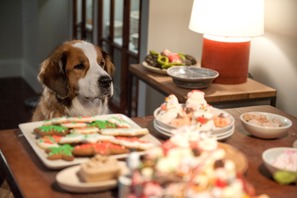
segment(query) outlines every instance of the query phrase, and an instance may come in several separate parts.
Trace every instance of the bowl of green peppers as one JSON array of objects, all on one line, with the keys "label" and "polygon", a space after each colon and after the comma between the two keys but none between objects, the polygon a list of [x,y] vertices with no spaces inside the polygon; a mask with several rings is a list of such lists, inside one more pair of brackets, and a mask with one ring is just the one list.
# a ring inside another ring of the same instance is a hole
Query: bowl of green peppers
[{"label": "bowl of green peppers", "polygon": [[196,65],[197,63],[196,59],[192,56],[191,55],[179,52],[173,52],[167,49],[166,49],[159,53],[153,50],[149,51],[149,53],[145,58],[143,62],[143,66],[151,71],[163,74],[167,74],[166,70],[174,66],[187,66]]}]

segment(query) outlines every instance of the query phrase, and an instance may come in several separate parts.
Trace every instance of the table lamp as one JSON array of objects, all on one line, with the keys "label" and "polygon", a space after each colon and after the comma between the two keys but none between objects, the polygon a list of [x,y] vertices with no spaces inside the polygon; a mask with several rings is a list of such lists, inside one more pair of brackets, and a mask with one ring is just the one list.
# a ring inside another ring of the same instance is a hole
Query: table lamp
[{"label": "table lamp", "polygon": [[215,70],[219,72],[219,76],[213,83],[230,84],[237,84],[246,82],[248,77],[248,70],[250,47],[250,42],[252,37],[260,35],[264,33],[264,0],[194,0],[191,15],[189,26],[189,29],[195,32],[203,34],[203,43],[201,61],[201,66],[207,68]]}]

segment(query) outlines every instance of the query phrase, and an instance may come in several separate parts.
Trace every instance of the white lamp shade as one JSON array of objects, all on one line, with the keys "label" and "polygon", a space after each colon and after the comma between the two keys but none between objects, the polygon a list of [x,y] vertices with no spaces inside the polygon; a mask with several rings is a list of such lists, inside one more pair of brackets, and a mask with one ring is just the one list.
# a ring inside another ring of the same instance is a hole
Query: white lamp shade
[{"label": "white lamp shade", "polygon": [[218,36],[231,37],[249,37],[258,36],[264,34],[264,0],[194,0],[189,26],[189,30],[203,34]]}]

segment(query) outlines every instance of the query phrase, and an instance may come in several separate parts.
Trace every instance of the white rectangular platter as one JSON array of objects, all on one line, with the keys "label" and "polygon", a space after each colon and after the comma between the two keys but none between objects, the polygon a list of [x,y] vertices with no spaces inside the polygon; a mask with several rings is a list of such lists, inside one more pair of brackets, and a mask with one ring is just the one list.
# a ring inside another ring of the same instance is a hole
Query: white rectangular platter
[{"label": "white rectangular platter", "polygon": [[[19,127],[22,133],[29,143],[30,145],[37,155],[47,168],[54,169],[61,169],[70,166],[83,163],[87,161],[90,158],[84,157],[76,157],[73,161],[57,160],[51,160],[47,159],[47,155],[44,150],[40,148],[37,144],[36,137],[34,133],[33,132],[34,128],[36,128],[42,125],[44,121],[41,121],[37,122],[31,122],[19,124]],[[115,117],[123,119],[127,122],[134,128],[142,128],[138,125],[132,120],[126,116],[122,114],[108,114],[106,115],[96,116],[96,119],[101,120],[106,120],[112,117]],[[150,134],[148,134],[140,138],[141,139],[149,141],[153,143],[154,144],[159,145],[160,141]],[[113,155],[114,158],[121,159],[127,157],[127,154],[122,154],[118,155]]]}]

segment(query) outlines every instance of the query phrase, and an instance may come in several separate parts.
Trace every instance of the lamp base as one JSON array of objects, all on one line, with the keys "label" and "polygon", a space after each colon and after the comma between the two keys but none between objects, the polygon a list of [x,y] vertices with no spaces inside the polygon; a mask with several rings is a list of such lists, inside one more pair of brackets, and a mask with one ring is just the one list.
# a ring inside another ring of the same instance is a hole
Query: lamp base
[{"label": "lamp base", "polygon": [[240,41],[241,42],[218,41],[209,39],[205,37],[203,39],[203,48],[202,53],[201,66],[207,68],[215,70],[219,72],[219,77],[214,80],[214,83],[229,84],[237,84],[246,82],[248,77],[249,51],[250,53],[250,40]]}]

